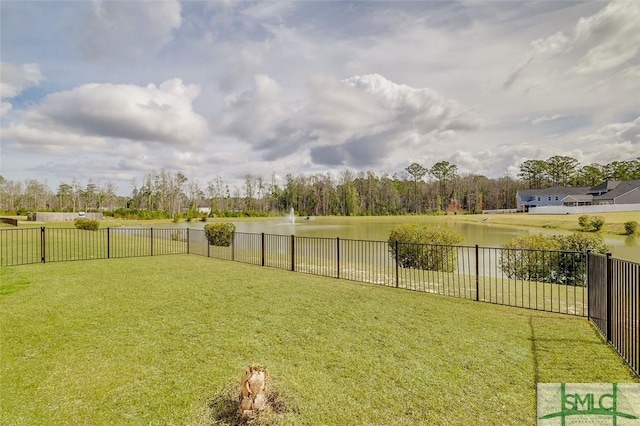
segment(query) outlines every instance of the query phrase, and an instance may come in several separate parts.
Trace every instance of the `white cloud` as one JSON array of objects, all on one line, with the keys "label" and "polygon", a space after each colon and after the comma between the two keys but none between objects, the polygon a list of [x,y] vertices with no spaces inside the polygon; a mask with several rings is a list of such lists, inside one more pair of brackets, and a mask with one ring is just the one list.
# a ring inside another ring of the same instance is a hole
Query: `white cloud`
[{"label": "white cloud", "polygon": [[379,104],[386,108],[394,111],[394,120],[410,123],[412,127],[421,132],[455,130],[475,130],[481,126],[481,122],[476,113],[454,101],[443,97],[434,91],[427,88],[416,88],[403,84],[394,83],[379,75],[373,75],[357,76],[346,79],[345,82],[353,87],[360,89],[375,96]]},{"label": "white cloud", "polygon": [[604,126],[593,133],[580,137],[579,141],[583,143],[587,142],[591,145],[600,145],[606,152],[606,146],[610,144],[616,144],[635,145],[636,153],[635,151],[636,157],[640,155],[640,116],[633,121],[620,123],[614,123]]},{"label": "white cloud", "polygon": [[153,53],[162,47],[172,39],[172,30],[180,28],[182,23],[181,6],[178,0],[148,1],[104,1],[98,0],[93,2],[93,6],[83,21],[81,31],[81,44],[84,54],[88,57],[94,59],[101,59],[106,56],[139,56]]},{"label": "white cloud", "polygon": [[[4,112],[2,127],[3,166],[12,179],[37,176],[52,180],[80,169],[105,176],[139,176],[154,168],[181,170],[205,180],[217,174],[230,179],[248,174],[326,173],[347,167],[397,173],[414,160],[427,166],[443,159],[458,164],[460,170],[500,177],[521,158],[546,158],[552,155],[574,155],[580,159],[633,155],[639,146],[632,127],[616,130],[621,117],[637,116],[640,79],[638,2],[448,2],[181,2],[2,2],[0,47],[5,61],[11,62],[18,78],[1,88],[0,113]],[[165,81],[179,75],[190,86],[177,80],[156,87],[145,83]],[[31,71],[19,64],[38,62]],[[2,71],[2,84],[12,74]],[[39,84],[38,90],[24,90]]]},{"label": "white cloud", "polygon": [[256,144],[265,139],[274,138],[274,127],[281,121],[286,119],[290,113],[278,97],[282,90],[276,81],[265,75],[255,75],[254,80],[254,86],[252,90],[248,90],[241,93],[234,93],[225,97],[223,113],[220,123],[220,131],[224,132],[252,144]]},{"label": "white cloud", "polygon": [[11,110],[13,107],[11,103],[6,101],[0,101],[0,116],[2,116]]},{"label": "white cloud", "polygon": [[477,114],[427,88],[416,88],[403,84],[397,84],[379,75],[354,76],[341,80],[324,76],[314,76],[309,82],[305,99],[289,100],[285,89],[266,75],[255,76],[254,89],[227,97],[222,122],[225,133],[249,144],[269,160],[284,158],[297,153],[308,152],[314,164],[369,167],[387,162],[391,156],[404,155],[409,147],[421,155],[432,142],[440,140],[455,140],[457,132],[473,131],[481,125]]},{"label": "white cloud", "polygon": [[30,126],[22,124],[18,124],[2,130],[2,135],[3,139],[17,141],[22,150],[29,152],[48,154],[66,154],[68,155],[83,151],[95,152],[106,151],[108,147],[104,138],[100,137],[85,135],[67,131],[61,131],[54,128],[41,126]]},{"label": "white cloud", "polygon": [[582,48],[587,50],[580,62],[572,71],[580,74],[600,72],[606,72],[626,63],[638,55],[640,48],[640,2],[620,0],[609,4],[599,13],[590,17],[581,19],[576,26],[572,48],[577,49]]},{"label": "white cloud", "polygon": [[0,117],[13,108],[13,105],[6,99],[11,99],[17,97],[26,89],[30,87],[37,86],[43,78],[38,64],[34,63],[30,63],[24,64],[19,68],[12,64],[2,62],[0,66]]},{"label": "white cloud", "polygon": [[109,149],[109,139],[173,146],[196,147],[208,134],[207,124],[203,118],[192,110],[192,100],[200,94],[198,86],[186,85],[179,79],[170,79],[158,86],[151,84],[145,86],[105,84],[86,84],[67,91],[47,95],[40,104],[24,112],[19,124],[12,124],[3,131],[3,137],[23,147],[37,151],[39,147],[47,151],[55,147],[65,148],[67,153],[82,150]]},{"label": "white cloud", "polygon": [[566,116],[555,114],[557,115],[546,116],[542,116],[534,118],[531,122],[532,125],[536,125],[542,123],[553,121],[560,119],[565,117]]},{"label": "white cloud", "polygon": [[535,86],[536,79],[545,77],[541,73],[559,74],[558,78],[570,79],[572,75],[584,75],[605,73],[610,72],[626,64],[631,64],[640,50],[640,3],[635,1],[618,0],[608,4],[596,14],[579,19],[574,28],[556,33],[545,38],[532,41],[530,51],[521,63],[511,73],[507,78],[504,85],[505,89],[509,89],[516,81],[521,80],[524,88]]}]

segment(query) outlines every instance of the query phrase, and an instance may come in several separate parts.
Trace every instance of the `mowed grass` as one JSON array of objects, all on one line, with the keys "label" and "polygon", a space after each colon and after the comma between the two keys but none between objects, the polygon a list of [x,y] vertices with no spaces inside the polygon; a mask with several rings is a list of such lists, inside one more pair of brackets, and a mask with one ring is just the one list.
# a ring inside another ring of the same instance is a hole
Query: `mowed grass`
[{"label": "mowed grass", "polygon": [[1,386],[0,423],[8,425],[89,424],[178,424],[182,425],[233,424],[233,402],[229,395],[247,365],[259,362],[268,368],[285,410],[272,418],[274,424],[309,425],[399,425],[536,424],[536,382],[629,382],[637,380],[586,319],[500,306],[392,288],[319,277],[195,256],[171,256],[30,265],[4,268],[0,272]]}]

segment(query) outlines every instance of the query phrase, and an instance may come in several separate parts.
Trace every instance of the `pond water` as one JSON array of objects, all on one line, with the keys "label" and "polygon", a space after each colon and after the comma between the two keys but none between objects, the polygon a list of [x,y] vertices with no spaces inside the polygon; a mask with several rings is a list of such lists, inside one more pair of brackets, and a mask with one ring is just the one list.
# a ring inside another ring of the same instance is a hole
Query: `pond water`
[{"label": "pond water", "polygon": [[[377,240],[386,241],[389,229],[394,225],[402,222],[402,217],[397,217],[395,221],[384,217],[356,218],[329,218],[315,217],[308,220],[297,218],[295,223],[291,223],[286,217],[270,219],[231,221],[235,223],[238,232],[301,236],[365,240]],[[488,223],[466,223],[455,222],[447,224],[465,237],[462,245],[473,245],[477,244],[482,247],[499,247],[513,238],[521,235],[542,233],[546,235],[559,234],[570,234],[567,231],[505,226],[501,226]],[[604,239],[614,257],[640,263],[640,237],[634,237],[603,234]],[[204,222],[194,222],[168,225],[168,227],[187,226],[193,228],[203,228]],[[427,217],[420,222],[430,222]],[[415,222],[414,217],[406,220]]]}]

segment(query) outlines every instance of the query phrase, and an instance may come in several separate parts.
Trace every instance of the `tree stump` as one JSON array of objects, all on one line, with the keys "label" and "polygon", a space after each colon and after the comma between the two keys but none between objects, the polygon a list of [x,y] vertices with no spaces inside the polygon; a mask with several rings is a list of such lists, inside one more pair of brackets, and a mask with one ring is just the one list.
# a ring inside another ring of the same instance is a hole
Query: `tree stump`
[{"label": "tree stump", "polygon": [[251,365],[245,371],[240,383],[241,388],[239,398],[240,406],[239,404],[238,414],[241,419],[245,420],[254,418],[258,413],[267,407],[266,384],[266,380],[268,376],[268,372],[265,367],[258,365]]}]

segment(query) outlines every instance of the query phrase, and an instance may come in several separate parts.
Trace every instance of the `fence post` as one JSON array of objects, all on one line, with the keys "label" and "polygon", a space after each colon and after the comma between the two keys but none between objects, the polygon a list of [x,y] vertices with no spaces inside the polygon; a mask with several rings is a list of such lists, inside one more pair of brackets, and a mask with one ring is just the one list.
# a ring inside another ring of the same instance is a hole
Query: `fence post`
[{"label": "fence post", "polygon": [[475,276],[476,296],[476,301],[479,301],[479,247],[476,243],[475,248]]},{"label": "fence post", "polygon": [[235,237],[236,233],[234,231],[232,234],[231,251],[231,260],[234,261],[235,261]]},{"label": "fence post", "polygon": [[46,261],[45,242],[45,228],[43,225],[41,228],[41,263],[45,263]]},{"label": "fence post", "polygon": [[339,280],[340,276],[340,239],[338,236],[336,240],[337,242],[337,277]]},{"label": "fence post", "polygon": [[263,231],[261,234],[261,266],[265,266],[265,234]]},{"label": "fence post", "polygon": [[400,287],[399,286],[399,261],[398,263],[399,257],[399,244],[398,240],[395,240],[395,268],[396,288]]},{"label": "fence post", "polygon": [[186,229],[187,237],[186,241],[187,245],[187,249],[186,253],[189,254],[190,254],[190,237],[191,229],[189,228]]},{"label": "fence post", "polygon": [[295,271],[295,236],[291,234],[291,271]]},{"label": "fence post", "polygon": [[[590,307],[591,303],[591,291],[590,268],[590,261],[591,251],[589,248],[586,252],[586,278],[587,300],[587,318],[591,321],[591,311]],[[584,292],[583,294],[583,303],[584,301]]]},{"label": "fence post", "polygon": [[107,259],[110,259],[110,229],[111,228],[107,227]]},{"label": "fence post", "polygon": [[606,291],[607,295],[606,316],[607,320],[606,337],[608,342],[612,343],[612,329],[613,293],[613,261],[611,253],[606,253]]}]

